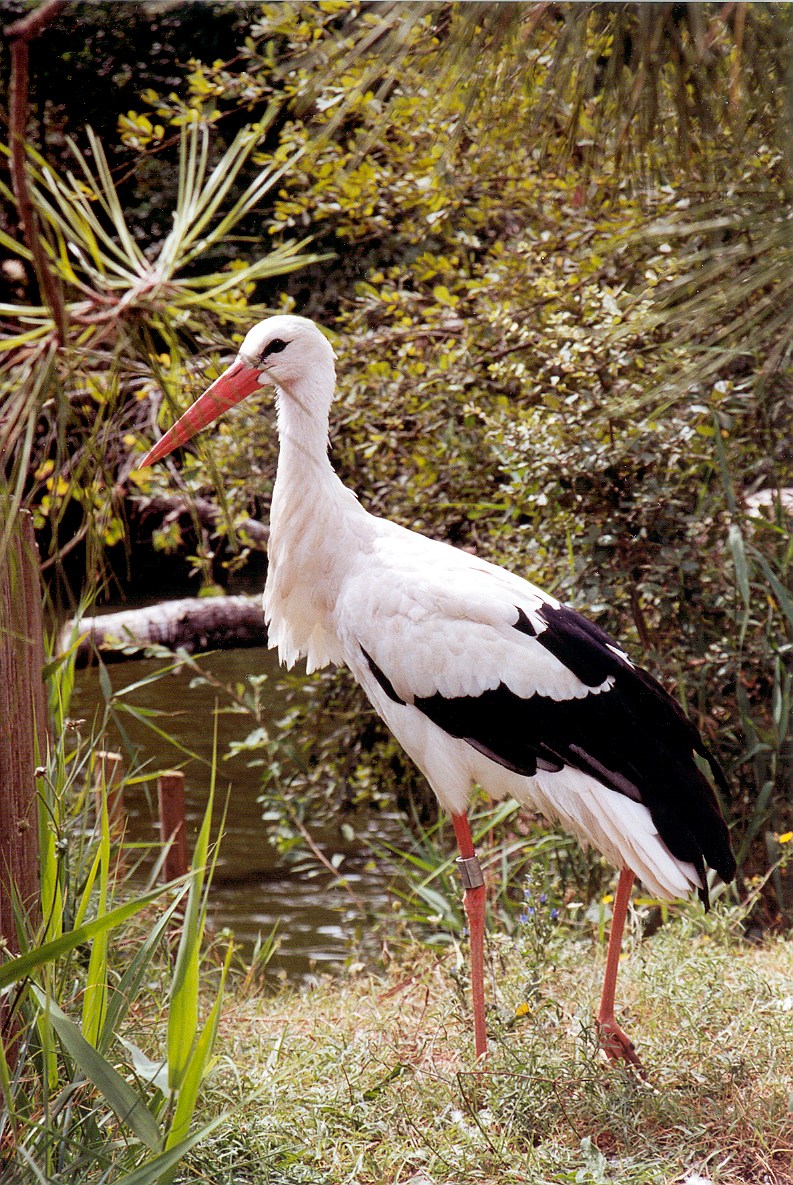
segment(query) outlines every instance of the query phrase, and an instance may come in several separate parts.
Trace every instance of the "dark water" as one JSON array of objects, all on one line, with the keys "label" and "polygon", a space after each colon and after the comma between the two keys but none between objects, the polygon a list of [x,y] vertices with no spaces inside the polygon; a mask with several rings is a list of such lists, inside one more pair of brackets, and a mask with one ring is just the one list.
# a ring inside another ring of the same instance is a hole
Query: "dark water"
[{"label": "dark water", "polygon": [[[218,713],[217,818],[229,792],[227,817],[211,897],[211,919],[216,928],[228,927],[250,952],[260,934],[265,939],[276,924],[280,946],[269,967],[296,977],[377,954],[369,914],[388,908],[388,877],[375,863],[369,841],[386,838],[398,844],[403,836],[396,816],[358,814],[351,821],[356,836],[344,838],[338,828],[310,827],[313,839],[345,880],[346,887],[314,861],[308,870],[296,871],[268,841],[268,826],[261,818],[259,770],[249,768],[245,755],[223,760],[229,741],[241,741],[255,725],[248,716]],[[188,842],[191,846],[203,815],[210,787],[216,688],[190,686],[195,673],[186,669],[138,687],[132,687],[168,664],[157,660],[140,660],[107,667],[116,703],[159,713],[150,720],[196,756],[190,757],[124,711],[117,715],[127,739],[112,723],[104,742],[123,753],[125,770],[153,776],[125,786],[128,841],[154,844],[158,838],[155,771],[183,767],[186,781]],[[268,730],[275,730],[285,708],[276,686],[277,662],[273,652],[255,649],[217,653],[200,659],[203,668],[224,684],[244,683],[249,674],[268,675],[263,691]],[[94,668],[80,673],[70,714],[87,719],[86,729],[105,702],[98,672]]]}]

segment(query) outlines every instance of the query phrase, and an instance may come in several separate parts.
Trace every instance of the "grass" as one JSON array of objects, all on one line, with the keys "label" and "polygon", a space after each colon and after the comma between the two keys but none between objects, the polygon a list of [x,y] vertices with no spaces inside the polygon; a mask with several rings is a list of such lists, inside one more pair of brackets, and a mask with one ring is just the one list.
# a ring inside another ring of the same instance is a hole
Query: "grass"
[{"label": "grass", "polygon": [[465,965],[459,949],[407,948],[383,978],[363,973],[269,994],[231,985],[218,1033],[218,1063],[203,1100],[210,1113],[231,1107],[231,1117],[189,1155],[183,1180],[225,1185],[388,1185],[465,1185],[522,1182],[682,1182],[694,1174],[718,1183],[793,1183],[793,946],[778,938],[754,947],[734,936],[727,912],[705,919],[692,908],[645,942],[636,929],[627,940],[621,971],[620,1013],[650,1073],[647,1083],[601,1060],[591,1023],[605,957],[601,945],[557,929],[538,968],[527,942],[491,938],[490,1030],[494,1039],[489,1070],[480,1077],[473,1070]]},{"label": "grass", "polygon": [[[59,743],[42,777],[44,921],[19,958],[0,960],[0,990],[14,991],[21,1056],[0,1062],[0,1181],[13,1185],[189,1185],[510,1185],[514,1182],[669,1183],[704,1179],[718,1185],[793,1185],[793,945],[775,937],[751,946],[742,937],[748,906],[732,905],[726,892],[708,916],[697,905],[670,908],[666,924],[648,940],[641,936],[648,906],[640,900],[626,937],[619,998],[621,1021],[633,1036],[650,1074],[647,1081],[602,1061],[592,1024],[603,968],[608,895],[591,907],[554,897],[554,884],[571,885],[536,844],[521,913],[490,861],[493,914],[489,953],[491,1059],[485,1074],[473,1067],[466,953],[453,939],[458,888],[443,879],[447,871],[441,849],[427,841],[413,856],[423,908],[380,919],[380,931],[395,952],[379,976],[352,962],[345,978],[316,980],[311,987],[258,987],[272,947],[266,943],[254,968],[229,969],[232,955],[223,938],[201,955],[208,878],[210,801],[195,849],[178,952],[164,932],[170,920],[155,890],[119,904],[129,888],[114,861],[106,800],[93,819],[93,739],[63,740],[72,674],[66,663],[52,687]],[[424,943],[408,938],[418,916]]]},{"label": "grass", "polygon": [[[55,742],[36,775],[40,846],[41,918],[18,911],[19,956],[0,946],[0,1182],[11,1185],[171,1185],[181,1156],[218,1123],[193,1124],[204,1076],[210,1064],[232,947],[229,943],[216,977],[214,997],[202,1009],[201,976],[207,895],[215,860],[209,845],[215,770],[188,877],[156,888],[162,857],[154,864],[146,890],[133,881],[127,859],[135,855],[135,844],[119,852],[108,806],[108,764],[97,760],[98,747],[65,724],[73,681],[73,663],[67,660],[53,668],[50,686]],[[159,1063],[127,1038],[153,989],[157,1000]]]}]

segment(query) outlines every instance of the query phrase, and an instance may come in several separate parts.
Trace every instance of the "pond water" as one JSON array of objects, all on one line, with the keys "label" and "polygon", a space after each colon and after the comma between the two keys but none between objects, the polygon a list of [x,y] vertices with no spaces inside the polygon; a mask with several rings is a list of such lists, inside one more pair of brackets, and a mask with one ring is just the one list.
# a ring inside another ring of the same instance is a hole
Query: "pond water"
[{"label": "pond water", "polygon": [[[211,894],[211,919],[215,928],[230,927],[239,943],[250,951],[260,934],[265,939],[277,925],[279,947],[268,967],[294,978],[334,968],[352,959],[376,957],[377,949],[368,915],[389,908],[388,875],[377,866],[369,843],[383,838],[399,844],[404,837],[397,817],[374,813],[354,816],[355,840],[345,841],[338,828],[311,827],[312,839],[345,878],[347,889],[324,870],[297,872],[268,841],[268,825],[261,818],[259,770],[248,767],[245,755],[222,760],[230,740],[243,740],[251,724],[245,716],[218,714],[217,817],[229,790],[227,818]],[[130,715],[119,714],[126,739],[112,723],[104,744],[123,753],[126,768],[150,771],[182,767],[186,778],[188,843],[191,848],[209,795],[216,690],[208,686],[190,687],[194,672],[184,669],[134,689],[121,699],[140,709],[162,713],[151,720],[196,756],[190,757]],[[272,729],[285,709],[276,685],[277,661],[272,651],[250,649],[215,653],[200,660],[202,667],[223,683],[244,682],[249,674],[267,674],[265,701]],[[154,844],[158,838],[155,778],[124,787],[128,842]],[[79,673],[71,713],[89,724],[106,703],[96,667]],[[137,660],[106,667],[115,694],[168,665],[158,660]]]}]

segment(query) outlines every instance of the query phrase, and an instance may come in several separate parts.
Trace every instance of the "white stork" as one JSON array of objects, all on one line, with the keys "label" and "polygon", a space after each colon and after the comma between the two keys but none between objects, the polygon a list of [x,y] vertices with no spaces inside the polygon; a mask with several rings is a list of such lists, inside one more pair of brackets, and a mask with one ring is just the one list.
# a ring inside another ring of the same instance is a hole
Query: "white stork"
[{"label": "white stork", "polygon": [[263,386],[275,385],[280,452],[272,499],[268,573],[263,601],[269,641],[287,667],[304,656],[309,673],[330,663],[346,664],[379,714],[426,777],[454,824],[469,927],[476,1056],[487,1053],[483,984],[484,880],[473,848],[466,810],[475,783],[496,800],[508,795],[558,822],[620,869],[597,1025],[606,1054],[639,1065],[632,1043],[615,1020],[614,995],[622,932],[635,875],[653,895],[666,899],[684,897],[694,888],[708,905],[707,866],[728,883],[736,872],[728,832],[704,766],[721,789],[727,791],[726,777],[677,703],[599,627],[520,577],[472,555],[369,514],[335,474],[328,456],[329,411],[335,391],[334,351],[322,332],[307,318],[279,314],[259,323],[246,335],[237,358],[148,453],[141,466],[154,464],[232,406]]}]

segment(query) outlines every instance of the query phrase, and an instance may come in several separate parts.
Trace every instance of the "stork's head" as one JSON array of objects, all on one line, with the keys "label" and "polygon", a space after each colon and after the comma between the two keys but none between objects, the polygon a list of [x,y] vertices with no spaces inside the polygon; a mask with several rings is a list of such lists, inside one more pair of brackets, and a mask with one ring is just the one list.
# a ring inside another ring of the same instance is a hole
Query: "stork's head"
[{"label": "stork's head", "polygon": [[[330,344],[312,320],[294,315],[277,315],[260,322],[249,331],[234,362],[194,403],[147,454],[140,463],[141,468],[156,462],[184,443],[229,408],[262,387],[272,385],[305,408],[312,394],[317,393],[325,411],[332,395],[334,372],[334,354]],[[316,413],[321,414],[323,407],[316,406]]]},{"label": "stork's head", "polygon": [[260,322],[249,331],[242,344],[237,358],[260,374],[260,385],[273,384],[288,393],[292,387],[301,385],[304,380],[313,376],[317,371],[324,372],[333,367],[333,350],[328,341],[312,320],[292,315],[277,315]]}]

